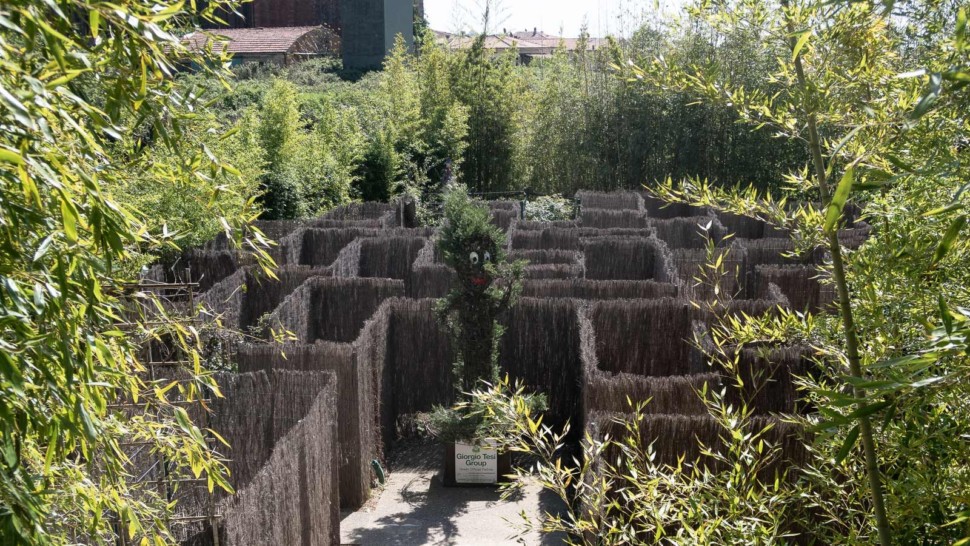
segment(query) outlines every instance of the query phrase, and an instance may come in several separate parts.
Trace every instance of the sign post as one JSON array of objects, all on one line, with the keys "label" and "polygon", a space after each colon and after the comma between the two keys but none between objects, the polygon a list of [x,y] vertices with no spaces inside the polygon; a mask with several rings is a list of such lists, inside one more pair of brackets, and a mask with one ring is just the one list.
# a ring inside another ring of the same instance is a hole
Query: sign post
[{"label": "sign post", "polygon": [[493,485],[498,483],[500,479],[511,472],[511,456],[507,453],[499,454],[493,446],[469,444],[458,442],[445,444],[445,468],[444,485],[449,486],[462,486]]}]

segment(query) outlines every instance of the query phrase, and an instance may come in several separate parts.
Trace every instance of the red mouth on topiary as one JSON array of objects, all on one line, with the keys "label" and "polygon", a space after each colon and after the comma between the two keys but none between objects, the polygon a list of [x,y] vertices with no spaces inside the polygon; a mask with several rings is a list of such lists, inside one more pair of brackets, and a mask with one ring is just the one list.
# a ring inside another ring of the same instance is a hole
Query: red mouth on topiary
[{"label": "red mouth on topiary", "polygon": [[471,282],[474,285],[478,287],[485,286],[488,282],[487,278],[483,276],[479,277],[472,277]]}]

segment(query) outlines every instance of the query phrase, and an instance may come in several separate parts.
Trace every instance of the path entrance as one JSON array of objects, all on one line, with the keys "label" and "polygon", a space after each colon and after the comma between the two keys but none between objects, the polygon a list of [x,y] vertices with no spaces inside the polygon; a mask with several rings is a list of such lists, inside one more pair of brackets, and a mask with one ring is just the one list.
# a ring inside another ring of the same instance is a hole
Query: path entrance
[{"label": "path entrance", "polygon": [[441,445],[417,445],[395,451],[390,458],[391,472],[385,487],[360,510],[344,515],[341,522],[341,544],[367,546],[400,545],[412,546],[427,545],[454,545],[469,546],[562,544],[561,538],[553,536],[542,537],[537,533],[522,534],[522,511],[534,519],[559,503],[535,484],[529,484],[518,498],[501,502],[498,490],[491,488],[445,488],[441,480]]}]

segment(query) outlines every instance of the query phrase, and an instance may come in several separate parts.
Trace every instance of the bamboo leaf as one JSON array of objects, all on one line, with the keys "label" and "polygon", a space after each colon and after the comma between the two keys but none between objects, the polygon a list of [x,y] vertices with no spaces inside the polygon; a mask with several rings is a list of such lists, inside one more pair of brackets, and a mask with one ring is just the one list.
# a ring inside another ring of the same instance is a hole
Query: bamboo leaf
[{"label": "bamboo leaf", "polygon": [[824,231],[831,232],[836,225],[841,215],[851,190],[854,180],[854,166],[850,166],[844,174],[828,207],[824,227]]},{"label": "bamboo leaf", "polygon": [[836,456],[836,463],[842,463],[848,455],[858,440],[860,429],[858,424],[851,429]]},{"label": "bamboo leaf", "polygon": [[0,162],[9,163],[17,165],[21,165],[24,164],[24,160],[20,153],[14,150],[4,147],[0,147]]},{"label": "bamboo leaf", "polygon": [[934,266],[940,262],[950,251],[954,245],[959,234],[966,224],[967,220],[966,215],[961,215],[952,222],[940,241],[936,250],[933,261]]},{"label": "bamboo leaf", "polygon": [[813,32],[809,29],[801,33],[801,34],[794,46],[792,50],[792,56],[791,58],[793,62],[799,55],[801,51],[807,43],[810,38]]},{"label": "bamboo leaf", "polygon": [[101,18],[100,13],[97,9],[92,9],[89,13],[89,22],[91,34],[93,38],[97,39],[99,35],[99,30]]},{"label": "bamboo leaf", "polygon": [[881,401],[876,403],[863,406],[851,413],[846,417],[849,419],[858,419],[872,415],[889,406],[892,402],[888,401]]}]

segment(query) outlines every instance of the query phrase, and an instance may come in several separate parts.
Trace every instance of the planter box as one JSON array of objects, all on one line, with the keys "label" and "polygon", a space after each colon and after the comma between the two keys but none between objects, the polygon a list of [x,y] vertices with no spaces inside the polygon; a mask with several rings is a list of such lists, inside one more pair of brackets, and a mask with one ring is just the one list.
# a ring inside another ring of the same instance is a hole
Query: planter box
[{"label": "planter box", "polygon": [[493,486],[498,483],[507,481],[506,476],[512,472],[510,453],[497,453],[496,450],[458,442],[443,444],[444,470],[443,482],[446,487],[454,487]]}]

